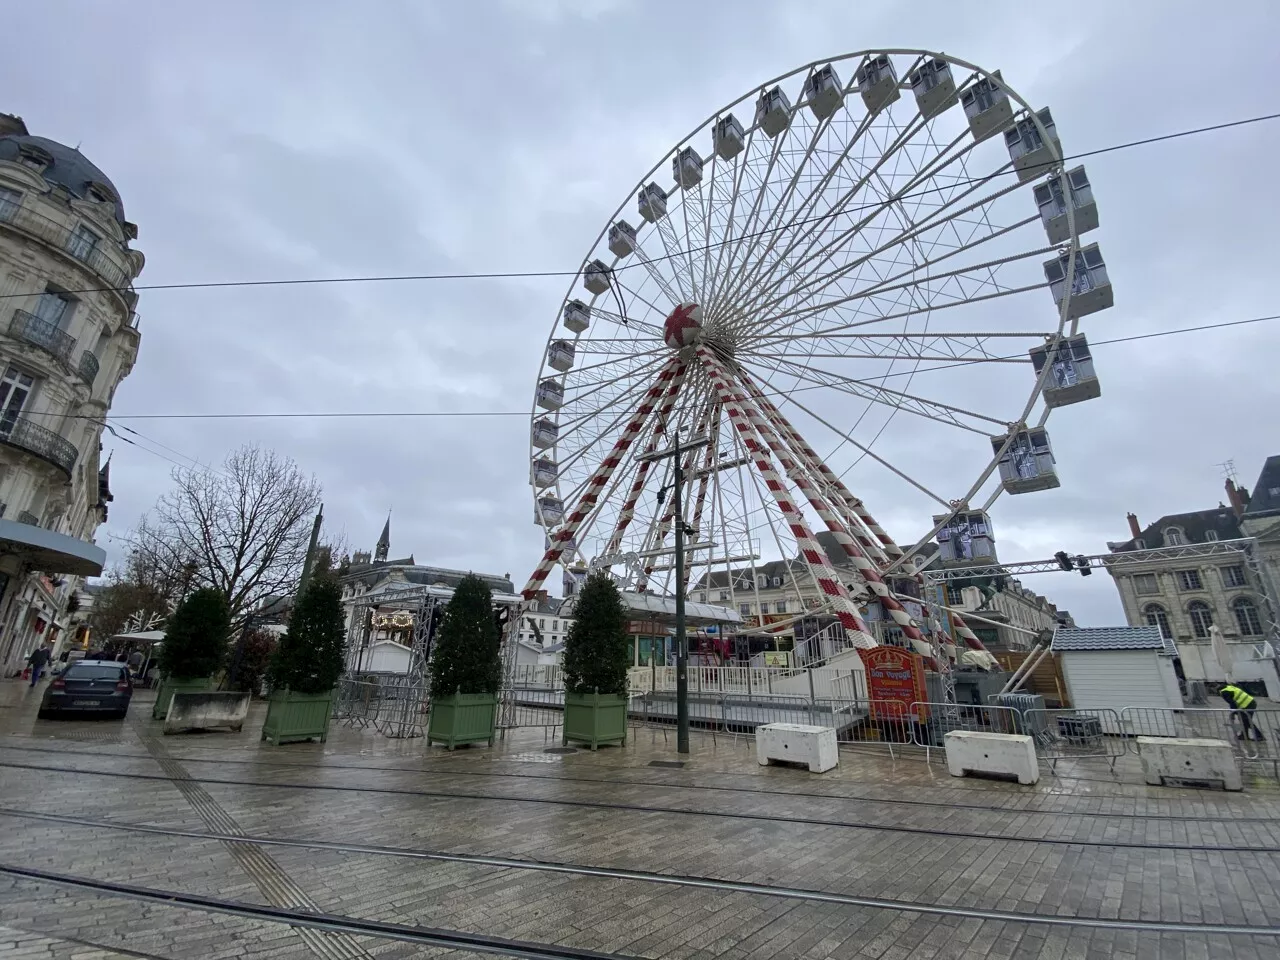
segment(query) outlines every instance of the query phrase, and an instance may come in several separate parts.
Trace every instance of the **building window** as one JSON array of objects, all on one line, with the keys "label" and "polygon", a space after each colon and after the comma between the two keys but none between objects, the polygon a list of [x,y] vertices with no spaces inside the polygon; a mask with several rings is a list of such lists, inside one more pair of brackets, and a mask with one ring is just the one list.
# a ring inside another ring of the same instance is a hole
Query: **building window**
[{"label": "building window", "polygon": [[783,614],[787,613],[787,604],[786,600],[776,601],[775,608],[777,614]]},{"label": "building window", "polygon": [[1213,616],[1212,611],[1208,605],[1202,601],[1194,601],[1187,607],[1195,636],[1202,639],[1210,637],[1209,631],[1213,624]]},{"label": "building window", "polygon": [[698,602],[705,602],[707,596],[705,592],[699,592],[697,595]]},{"label": "building window", "polygon": [[782,577],[773,577],[771,582],[773,588],[780,588],[782,584]]},{"label": "building window", "polygon": [[84,224],[80,224],[68,239],[66,249],[78,259],[85,260],[90,256],[97,246],[101,239],[99,235]]},{"label": "building window", "polygon": [[1201,578],[1198,570],[1181,570],[1176,573],[1179,589],[1183,591],[1199,590],[1203,589]]},{"label": "building window", "polygon": [[559,630],[559,620],[553,620],[552,631],[557,633]]},{"label": "building window", "polygon": [[1138,574],[1133,577],[1135,592],[1140,595],[1151,595],[1158,594],[1160,590],[1158,579],[1155,574]]},{"label": "building window", "polygon": [[54,327],[64,330],[74,308],[75,298],[50,286],[37,300],[34,314]]},{"label": "building window", "polygon": [[1164,537],[1165,545],[1170,547],[1183,545],[1185,541],[1181,530],[1177,528],[1169,528],[1164,531]]},{"label": "building window", "polygon": [[24,373],[15,366],[9,365],[0,381],[0,434],[8,435],[34,388],[34,378]]},{"label": "building window", "polygon": [[1205,533],[1205,539],[1207,542],[1212,541],[1217,541],[1219,538],[1218,532],[1214,530],[1207,530]]},{"label": "building window", "polygon": [[948,581],[946,588],[947,602],[951,606],[960,606],[964,603],[963,592],[963,588],[958,582]]},{"label": "building window", "polygon": [[1134,542],[1135,544],[1135,548],[1141,550],[1146,548],[1145,540],[1141,538],[1137,538]]},{"label": "building window", "polygon": [[1247,583],[1243,566],[1238,565],[1220,568],[1223,583],[1225,588],[1237,588],[1246,586]]},{"label": "building window", "polygon": [[538,624],[539,630],[545,629],[546,624],[545,623],[545,618],[539,618]]},{"label": "building window", "polygon": [[10,221],[17,213],[21,206],[22,194],[10,188],[0,187],[0,220]]},{"label": "building window", "polygon": [[719,593],[719,601],[725,601],[729,600],[729,593],[725,590],[721,590]]},{"label": "building window", "polygon": [[1253,601],[1246,597],[1239,597],[1232,604],[1232,609],[1235,616],[1239,631],[1242,636],[1260,636],[1263,632],[1261,622],[1257,608]]},{"label": "building window", "polygon": [[1146,624],[1150,626],[1156,626],[1160,629],[1162,637],[1169,639],[1173,638],[1169,622],[1167,612],[1163,607],[1157,604],[1150,604],[1144,608],[1143,613]]}]

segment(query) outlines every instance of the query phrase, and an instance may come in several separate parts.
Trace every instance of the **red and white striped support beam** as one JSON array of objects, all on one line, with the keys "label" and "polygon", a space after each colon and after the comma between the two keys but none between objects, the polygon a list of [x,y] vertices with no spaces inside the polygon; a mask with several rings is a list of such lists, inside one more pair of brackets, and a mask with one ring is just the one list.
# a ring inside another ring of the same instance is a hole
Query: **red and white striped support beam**
[{"label": "red and white striped support beam", "polygon": [[740,369],[739,374],[741,382],[768,420],[789,443],[796,457],[825,488],[832,506],[843,515],[841,519],[850,534],[856,538],[867,556],[874,561],[883,562],[889,558],[884,544],[892,541],[882,529],[868,525],[865,512],[859,510],[861,503],[804,439],[746,372]]},{"label": "red and white striped support beam", "polygon": [[[628,493],[606,550],[606,554],[611,556],[617,553],[627,529],[634,516],[637,502],[642,492],[653,460],[642,460],[639,464],[636,477]],[[652,435],[645,449],[645,454],[650,454],[658,449],[658,444],[665,434],[667,422],[685,378],[687,370],[687,365],[671,381],[658,409],[657,417]]]},{"label": "red and white striped support beam", "polygon": [[[851,534],[823,497],[813,480],[789,454],[786,445],[782,443],[769,422],[743,394],[732,387],[728,387],[739,407],[763,441],[770,448],[790,480],[804,495],[812,507],[825,524],[884,609],[918,654],[932,659],[933,648],[915,622],[885,583],[876,566],[858,546]],[[709,349],[703,357],[705,363],[717,363]]]},{"label": "red and white striped support beam", "polygon": [[805,521],[782,479],[776,471],[766,443],[758,436],[758,419],[748,415],[743,395],[733,389],[715,354],[703,345],[697,351],[732,425],[750,454],[767,487],[785,518],[798,546],[801,556],[813,574],[820,590],[829,600],[837,616],[856,647],[872,648],[878,645],[861,618],[857,608]]},{"label": "red and white striped support beam", "polygon": [[641,404],[610,452],[589,479],[578,502],[552,539],[552,543],[522,591],[522,595],[527,601],[535,596],[562,556],[565,543],[575,538],[585,518],[590,512],[627,451],[641,431],[673,380],[684,375],[687,365],[678,355],[672,357],[663,367],[654,383],[646,393]]},{"label": "red and white striped support beam", "polygon": [[[767,398],[745,371],[741,371],[741,379],[753,396],[773,421],[781,426],[784,433],[790,437],[793,443],[805,451],[805,459],[816,465],[824,480],[838,491],[863,525],[876,536],[887,559],[897,562],[905,553],[870,514],[862,500],[853,495],[839,478],[818,456],[789,423],[781,412]],[[956,633],[969,649],[989,654],[980,640],[958,615],[953,612],[951,618]],[[913,570],[909,576],[924,587],[923,577]],[[949,650],[949,654],[954,660],[954,652]]]}]

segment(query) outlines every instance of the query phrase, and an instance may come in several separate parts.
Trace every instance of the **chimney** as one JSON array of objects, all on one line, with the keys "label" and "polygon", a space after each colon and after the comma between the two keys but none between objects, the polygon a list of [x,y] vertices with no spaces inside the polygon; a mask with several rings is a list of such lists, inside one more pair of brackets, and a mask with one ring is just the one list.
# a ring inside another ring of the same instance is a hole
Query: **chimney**
[{"label": "chimney", "polygon": [[1127,514],[1127,518],[1132,536],[1135,539],[1141,535],[1141,530],[1138,519],[1134,513],[1131,512]]},{"label": "chimney", "polygon": [[1225,489],[1235,517],[1238,519],[1243,515],[1247,501],[1246,499],[1247,495],[1241,489],[1237,487],[1233,479],[1227,478],[1225,482]]},{"label": "chimney", "polygon": [[15,135],[24,136],[28,135],[28,130],[22,118],[15,115],[0,113],[0,136],[4,136]]}]

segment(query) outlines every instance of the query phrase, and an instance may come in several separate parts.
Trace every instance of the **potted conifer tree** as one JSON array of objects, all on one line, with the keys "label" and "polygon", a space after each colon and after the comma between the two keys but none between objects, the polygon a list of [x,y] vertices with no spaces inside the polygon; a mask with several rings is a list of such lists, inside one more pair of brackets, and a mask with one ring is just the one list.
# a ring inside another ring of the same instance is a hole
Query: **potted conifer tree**
[{"label": "potted conifer tree", "polygon": [[589,744],[594,751],[601,744],[616,743],[625,744],[627,728],[627,675],[630,662],[626,611],[616,585],[606,572],[598,572],[588,577],[579,592],[573,613],[574,620],[566,637],[563,664],[565,695],[563,742],[575,741]]},{"label": "potted conifer tree", "polygon": [[157,663],[162,677],[152,713],[153,719],[165,719],[173,693],[206,691],[212,688],[212,676],[224,661],[230,630],[230,613],[225,594],[214,588],[202,588],[191,593],[179,604],[169,619]]},{"label": "potted conifer tree", "polygon": [[287,631],[278,644],[269,666],[267,676],[271,691],[261,739],[276,745],[313,739],[326,740],[334,690],[344,667],[344,625],[339,584],[329,571],[320,571],[308,580],[293,609]]},{"label": "potted conifer tree", "polygon": [[492,746],[494,741],[498,695],[501,683],[500,636],[494,613],[490,587],[479,577],[469,573],[459,583],[445,608],[434,642],[431,664],[431,702],[427,737],[429,743],[444,743],[450,751],[458,744],[485,742]]}]

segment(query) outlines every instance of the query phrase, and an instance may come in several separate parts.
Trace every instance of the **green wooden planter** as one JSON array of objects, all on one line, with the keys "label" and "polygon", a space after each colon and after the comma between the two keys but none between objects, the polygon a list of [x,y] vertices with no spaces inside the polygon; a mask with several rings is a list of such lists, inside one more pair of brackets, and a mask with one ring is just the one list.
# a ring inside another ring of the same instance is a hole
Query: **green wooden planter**
[{"label": "green wooden planter", "polygon": [[157,690],[157,698],[153,706],[152,715],[152,720],[164,720],[174,693],[203,692],[210,691],[214,687],[210,677],[192,679],[170,678],[163,678]]},{"label": "green wooden planter", "polygon": [[317,694],[305,694],[284,690],[272,691],[261,736],[261,740],[277,745],[314,739],[325,742],[331,713],[333,691]]},{"label": "green wooden planter", "polygon": [[566,746],[571,741],[586,743],[594,750],[601,744],[617,743],[626,745],[628,699],[624,695],[608,694],[577,694],[565,692],[563,742]]},{"label": "green wooden planter", "polygon": [[443,743],[450,751],[458,744],[486,742],[492,747],[495,738],[497,699],[496,694],[468,694],[456,693],[451,697],[434,700],[431,704],[427,735],[428,743]]}]

